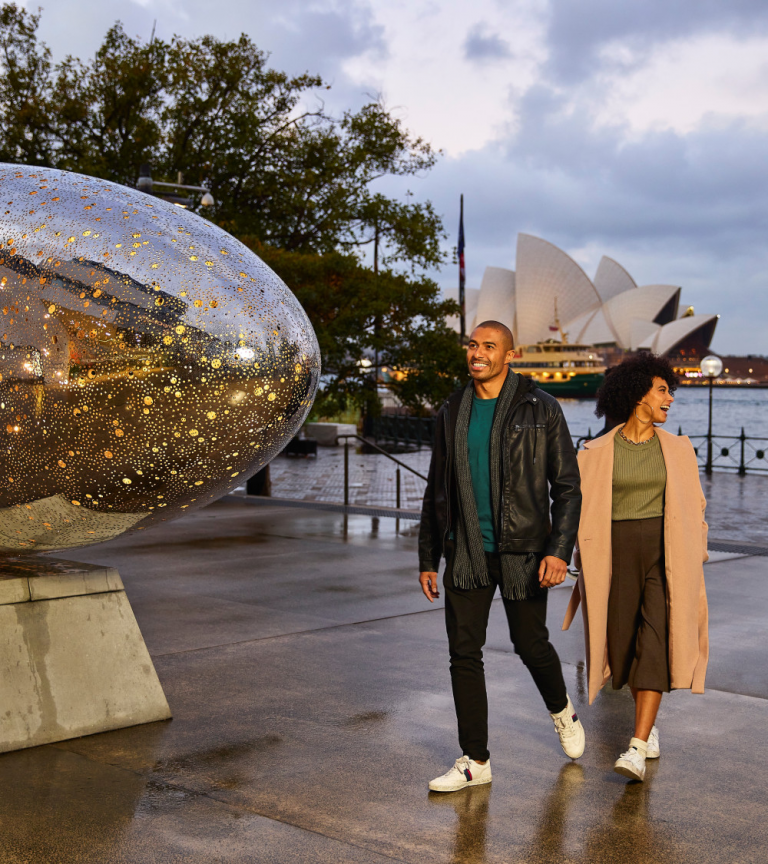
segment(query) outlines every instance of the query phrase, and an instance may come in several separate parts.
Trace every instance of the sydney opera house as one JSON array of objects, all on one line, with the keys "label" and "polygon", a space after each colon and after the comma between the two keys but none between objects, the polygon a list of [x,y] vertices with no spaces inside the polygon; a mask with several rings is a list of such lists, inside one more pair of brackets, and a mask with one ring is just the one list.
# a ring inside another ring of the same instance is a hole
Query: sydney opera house
[{"label": "sydney opera house", "polygon": [[[490,319],[499,320],[511,328],[517,345],[529,345],[552,338],[560,328],[568,341],[619,351],[647,350],[698,365],[698,359],[707,353],[719,316],[714,314],[695,314],[691,306],[681,311],[680,302],[681,286],[658,284],[638,286],[628,272],[612,258],[602,257],[593,280],[567,254],[549,242],[527,234],[519,234],[517,240],[516,271],[495,267],[486,267],[480,288],[466,290],[466,329],[469,334],[475,323]],[[449,321],[458,330],[458,318]],[[456,290],[446,294],[456,300]]]}]

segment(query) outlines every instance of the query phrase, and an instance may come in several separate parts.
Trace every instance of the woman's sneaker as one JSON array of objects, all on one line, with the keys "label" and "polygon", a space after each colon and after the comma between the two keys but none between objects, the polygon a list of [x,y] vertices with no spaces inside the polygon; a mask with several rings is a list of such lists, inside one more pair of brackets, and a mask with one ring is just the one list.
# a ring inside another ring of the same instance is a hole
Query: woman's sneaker
[{"label": "woman's sneaker", "polygon": [[467,756],[457,759],[452,768],[442,776],[436,778],[429,783],[429,789],[438,792],[451,792],[472,786],[490,783],[492,779],[490,761],[480,764]]},{"label": "woman's sneaker", "polygon": [[562,748],[566,755],[573,759],[581,757],[585,748],[585,731],[568,696],[566,708],[556,714],[550,714],[559,737]]},{"label": "woman's sneaker", "polygon": [[[643,781],[645,777],[646,769],[646,754],[631,742],[628,750],[620,755],[619,759],[615,763],[614,768],[615,772],[632,780]],[[633,742],[637,739],[632,738]]]},{"label": "woman's sneaker", "polygon": [[649,736],[647,743],[646,759],[655,759],[660,757],[659,733],[657,727],[654,725]]}]

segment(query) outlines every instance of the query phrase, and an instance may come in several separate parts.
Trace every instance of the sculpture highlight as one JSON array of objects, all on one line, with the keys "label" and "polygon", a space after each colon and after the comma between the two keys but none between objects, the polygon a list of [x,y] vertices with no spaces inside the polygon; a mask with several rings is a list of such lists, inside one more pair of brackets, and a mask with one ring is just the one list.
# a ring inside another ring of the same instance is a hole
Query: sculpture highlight
[{"label": "sculpture highlight", "polygon": [[143,529],[200,507],[229,492],[276,455],[301,426],[313,402],[321,367],[317,339],[303,310],[284,283],[258,257],[221,229],[184,209],[116,184],[58,170],[0,164],[0,555],[71,548],[111,539],[129,529]]}]

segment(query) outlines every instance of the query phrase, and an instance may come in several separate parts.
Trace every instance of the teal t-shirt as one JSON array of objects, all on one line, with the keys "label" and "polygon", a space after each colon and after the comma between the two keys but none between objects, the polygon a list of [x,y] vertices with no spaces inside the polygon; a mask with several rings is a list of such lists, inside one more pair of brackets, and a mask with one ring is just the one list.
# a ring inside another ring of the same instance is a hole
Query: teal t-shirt
[{"label": "teal t-shirt", "polygon": [[480,399],[474,394],[467,436],[468,456],[473,489],[483,540],[485,552],[498,552],[493,516],[490,471],[490,438],[497,399]]}]

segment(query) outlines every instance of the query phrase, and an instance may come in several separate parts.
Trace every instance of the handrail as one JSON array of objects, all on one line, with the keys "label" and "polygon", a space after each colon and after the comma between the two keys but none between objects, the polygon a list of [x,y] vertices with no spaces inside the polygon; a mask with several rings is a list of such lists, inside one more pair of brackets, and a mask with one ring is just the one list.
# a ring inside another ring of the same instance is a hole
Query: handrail
[{"label": "handrail", "polygon": [[396,471],[396,503],[397,509],[400,509],[401,499],[401,483],[400,466],[411,472],[427,483],[429,479],[407,464],[397,459],[374,443],[356,434],[343,434],[335,436],[337,444],[342,439],[344,439],[344,505],[349,507],[349,445],[348,438],[356,439],[373,448],[395,463],[399,466]]},{"label": "handrail", "polygon": [[372,447],[391,460],[405,468],[426,482],[428,481],[428,478],[405,463],[397,459],[374,443],[356,434],[345,434],[336,436],[336,440],[352,438],[358,439],[367,445]]},{"label": "handrail", "polygon": [[[704,434],[692,434],[687,436],[693,445],[699,465],[707,474],[711,474],[713,467],[728,470],[737,470],[740,476],[746,476],[749,472],[768,473],[768,463],[765,467],[753,464],[755,460],[768,462],[768,436],[748,436],[742,426],[741,434],[718,434],[710,431]],[[575,439],[575,444],[577,451],[585,441],[593,440],[593,436],[590,429],[586,436],[570,436]],[[734,446],[723,447],[718,443],[719,453],[715,453],[713,449],[716,442],[734,442]],[[706,444],[706,453],[700,454],[698,449]],[[754,452],[749,456],[746,451],[748,443]],[[721,459],[730,459],[730,464],[722,464]],[[683,435],[682,427],[679,427],[677,435]],[[738,455],[731,451],[738,450]]]}]

